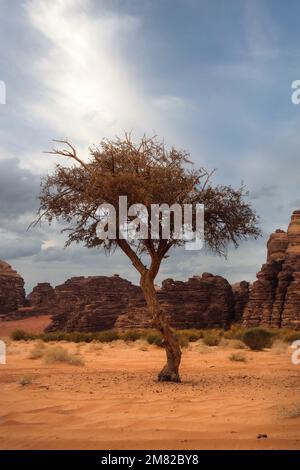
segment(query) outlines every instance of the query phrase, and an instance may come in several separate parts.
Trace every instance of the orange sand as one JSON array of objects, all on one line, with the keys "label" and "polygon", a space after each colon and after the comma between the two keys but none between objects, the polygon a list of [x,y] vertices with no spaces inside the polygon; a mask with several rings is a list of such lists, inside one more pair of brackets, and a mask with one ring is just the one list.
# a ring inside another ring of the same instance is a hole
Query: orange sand
[{"label": "orange sand", "polygon": [[32,333],[42,333],[47,326],[51,323],[51,316],[47,315],[42,315],[44,316],[30,317],[13,321],[0,321],[0,336],[3,337],[8,336],[15,330],[20,329]]},{"label": "orange sand", "polygon": [[[7,365],[0,365],[0,449],[7,449],[300,449],[300,417],[283,417],[282,406],[290,407],[294,402],[299,404],[300,380],[300,367],[290,364],[290,351],[279,354],[274,351],[257,352],[243,351],[248,359],[247,363],[231,362],[228,357],[234,350],[223,347],[208,348],[196,342],[184,352],[182,367],[182,384],[157,384],[155,377],[164,360],[164,352],[158,348],[140,342],[128,345],[121,342],[103,345],[82,345],[78,347],[86,365],[77,367],[63,364],[45,365],[41,359],[32,360],[27,357],[34,343],[10,343],[8,348]],[[23,375],[32,380],[30,384],[23,386],[18,382]],[[61,344],[71,351],[78,351],[76,344]],[[257,440],[258,433],[269,435],[267,439]]]}]

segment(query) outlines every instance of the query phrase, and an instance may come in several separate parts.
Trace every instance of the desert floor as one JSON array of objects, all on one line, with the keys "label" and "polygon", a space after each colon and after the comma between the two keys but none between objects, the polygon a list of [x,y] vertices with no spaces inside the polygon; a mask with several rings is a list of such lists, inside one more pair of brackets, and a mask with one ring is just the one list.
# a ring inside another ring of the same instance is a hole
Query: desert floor
[{"label": "desert floor", "polygon": [[[224,346],[208,347],[199,342],[191,344],[183,353],[182,384],[156,383],[156,374],[164,362],[164,350],[140,342],[127,344],[118,341],[110,344],[87,344],[81,345],[62,343],[63,347],[80,354],[86,363],[83,367],[64,364],[45,365],[42,359],[28,359],[34,343],[12,342],[8,344],[7,365],[0,365],[0,449],[7,449],[289,449],[300,449],[300,366],[291,365],[291,350],[281,351],[271,350],[260,352],[242,351],[249,361],[245,363],[229,361],[230,354],[237,351]],[[26,377],[30,383],[21,386],[21,377]],[[267,438],[257,439],[258,434],[266,434]]]}]

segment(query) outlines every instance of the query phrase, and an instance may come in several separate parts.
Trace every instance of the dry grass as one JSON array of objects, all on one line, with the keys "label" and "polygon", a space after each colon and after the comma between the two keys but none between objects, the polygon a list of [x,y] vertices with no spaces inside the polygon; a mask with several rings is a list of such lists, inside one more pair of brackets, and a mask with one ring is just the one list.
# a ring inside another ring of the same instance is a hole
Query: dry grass
[{"label": "dry grass", "polygon": [[276,354],[281,355],[286,353],[288,349],[288,343],[287,343],[280,339],[276,339],[278,340],[275,340],[272,346],[272,351]]},{"label": "dry grass", "polygon": [[47,364],[59,363],[61,362],[66,363],[72,365],[81,366],[85,364],[82,359],[77,353],[75,354],[69,353],[66,349],[61,346],[47,346],[41,341],[37,342],[34,347],[30,352],[29,358],[34,360],[38,359],[42,359]]},{"label": "dry grass", "polygon": [[65,363],[72,365],[80,366],[84,365],[82,358],[75,354],[71,354],[65,349],[61,346],[56,346],[52,347],[46,348],[45,352],[43,356],[43,359],[46,364],[50,364],[62,362]]},{"label": "dry grass", "polygon": [[296,403],[291,404],[293,405],[287,406],[280,406],[279,409],[279,413],[282,417],[291,419],[300,418],[300,402]]},{"label": "dry grass", "polygon": [[247,358],[244,354],[240,353],[233,353],[229,356],[229,360],[232,361],[237,362],[241,362],[245,363],[247,362]]}]

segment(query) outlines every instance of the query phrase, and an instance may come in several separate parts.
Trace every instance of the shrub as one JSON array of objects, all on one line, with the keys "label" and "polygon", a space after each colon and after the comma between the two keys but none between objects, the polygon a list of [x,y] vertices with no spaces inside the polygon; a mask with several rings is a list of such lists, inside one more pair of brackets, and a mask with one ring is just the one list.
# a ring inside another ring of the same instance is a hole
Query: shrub
[{"label": "shrub", "polygon": [[42,358],[45,352],[46,346],[42,341],[38,341],[33,348],[30,353],[29,356],[30,359],[37,359]]},{"label": "shrub", "polygon": [[245,362],[243,363],[247,362],[247,359],[245,355],[240,353],[232,353],[229,357],[230,360],[232,361],[241,362]]},{"label": "shrub", "polygon": [[207,330],[209,331],[205,331],[203,335],[203,341],[205,345],[210,346],[218,346],[221,340],[221,332],[218,330]]},{"label": "shrub", "polygon": [[141,332],[140,332],[137,330],[127,330],[121,335],[121,339],[122,339],[127,342],[134,342],[140,339],[142,336]]},{"label": "shrub", "polygon": [[274,338],[273,334],[268,330],[264,328],[260,327],[254,327],[256,328],[251,328],[245,331],[243,338],[244,343],[252,350],[256,350],[257,351],[262,350],[265,348],[271,347],[273,342]]},{"label": "shrub", "polygon": [[146,337],[147,342],[150,344],[152,344],[161,347],[164,345],[163,338],[160,332],[150,332]]},{"label": "shrub", "polygon": [[292,343],[297,340],[300,340],[300,331],[296,331],[286,330],[281,332],[280,336],[282,339],[284,341],[288,343]]},{"label": "shrub", "polygon": [[115,341],[121,338],[117,330],[115,329],[110,329],[112,330],[108,330],[96,333],[94,338],[98,341],[103,343]]},{"label": "shrub", "polygon": [[11,333],[11,339],[15,341],[19,341],[23,340],[27,341],[32,339],[36,339],[37,337],[37,335],[32,334],[28,333],[23,330],[19,329],[15,330]]},{"label": "shrub", "polygon": [[189,342],[195,342],[202,338],[203,338],[203,330],[197,329],[186,329],[182,330],[177,330],[177,333],[180,335],[184,336],[188,341]]},{"label": "shrub", "polygon": [[43,354],[44,362],[47,364],[59,363],[60,362],[67,363],[71,365],[77,365],[75,366],[83,365],[83,363],[82,359],[78,356],[74,354],[71,354],[65,349],[61,346],[53,346],[55,347],[50,347],[46,349],[44,355]]},{"label": "shrub", "polygon": [[228,339],[237,340],[242,340],[244,335],[245,329],[239,325],[231,325],[230,329],[225,332],[224,334],[224,338]]}]

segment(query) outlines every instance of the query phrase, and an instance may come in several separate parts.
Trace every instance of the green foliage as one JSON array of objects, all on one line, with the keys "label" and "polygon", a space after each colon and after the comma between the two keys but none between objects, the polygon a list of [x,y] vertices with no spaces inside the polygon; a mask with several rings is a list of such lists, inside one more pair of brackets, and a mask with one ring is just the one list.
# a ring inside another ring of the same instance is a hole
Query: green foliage
[{"label": "green foliage", "polygon": [[151,331],[153,332],[149,332],[149,333],[146,337],[147,342],[150,344],[152,344],[161,347],[164,345],[163,338],[160,332],[159,332]]},{"label": "green foliage", "polygon": [[142,333],[140,331],[136,330],[127,330],[121,335],[121,339],[125,341],[126,342],[134,342],[138,340],[142,337]]},{"label": "green foliage", "polygon": [[274,340],[274,336],[270,330],[260,327],[255,328],[251,328],[246,330],[243,336],[243,340],[246,345],[252,350],[258,351],[267,348],[271,347]]}]

